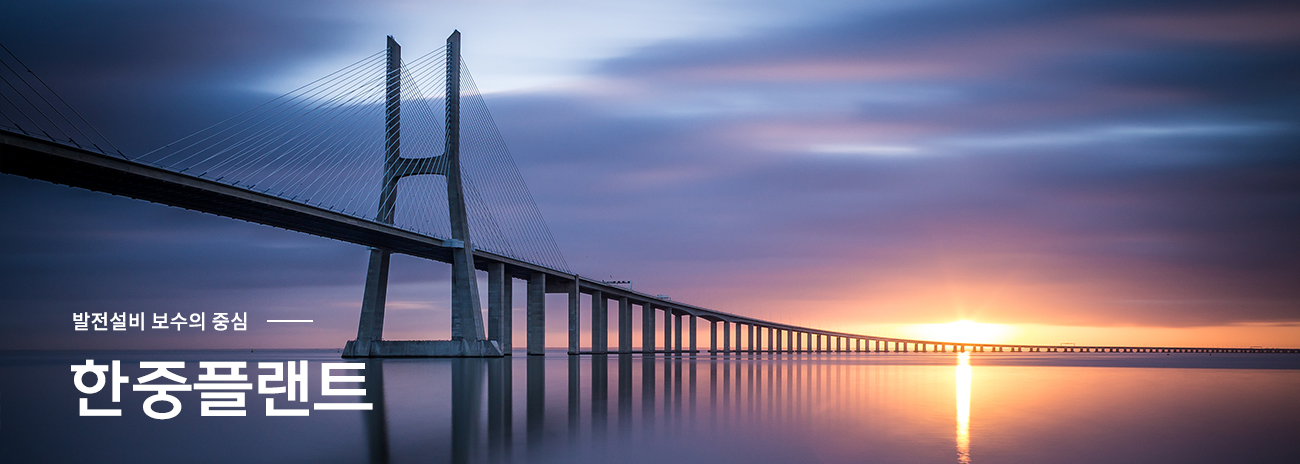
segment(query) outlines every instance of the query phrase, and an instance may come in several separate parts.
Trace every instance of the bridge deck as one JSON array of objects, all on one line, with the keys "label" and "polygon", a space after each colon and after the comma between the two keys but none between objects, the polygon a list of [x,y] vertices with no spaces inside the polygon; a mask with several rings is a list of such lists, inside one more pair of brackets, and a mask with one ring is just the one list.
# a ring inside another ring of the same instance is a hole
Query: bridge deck
[{"label": "bridge deck", "polygon": [[[5,131],[0,131],[0,172],[208,213],[448,263],[452,261],[451,242],[323,208],[95,152]],[[493,264],[504,264],[508,276],[525,280],[538,271],[547,276],[547,293],[571,293],[576,281],[579,293],[599,293],[610,299],[627,298],[631,304],[665,310],[671,314],[798,334],[810,338],[781,348],[782,337],[778,336],[772,349],[747,348],[739,351],[787,352],[792,351],[813,351],[811,336],[826,338],[846,341],[837,345],[840,351],[847,351],[848,340],[861,345],[873,343],[895,344],[895,351],[908,351],[907,347],[950,346],[955,350],[1073,351],[1092,352],[1217,352],[1300,353],[1298,349],[1262,348],[1150,347],[1118,346],[1077,346],[959,343],[869,336],[776,323],[673,301],[516,259],[475,250],[475,267],[485,271]],[[673,352],[693,351],[684,348]]]}]

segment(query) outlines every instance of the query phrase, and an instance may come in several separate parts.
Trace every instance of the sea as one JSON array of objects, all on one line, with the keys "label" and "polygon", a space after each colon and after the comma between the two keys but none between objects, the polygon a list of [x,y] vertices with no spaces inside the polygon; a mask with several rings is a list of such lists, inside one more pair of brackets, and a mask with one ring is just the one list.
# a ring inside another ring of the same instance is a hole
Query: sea
[{"label": "sea", "polygon": [[1300,463],[1300,355],[1203,353],[864,353],[639,355],[567,355],[561,351],[493,359],[343,359],[337,350],[222,350],[210,351],[0,351],[0,463],[22,463],[690,463]]}]

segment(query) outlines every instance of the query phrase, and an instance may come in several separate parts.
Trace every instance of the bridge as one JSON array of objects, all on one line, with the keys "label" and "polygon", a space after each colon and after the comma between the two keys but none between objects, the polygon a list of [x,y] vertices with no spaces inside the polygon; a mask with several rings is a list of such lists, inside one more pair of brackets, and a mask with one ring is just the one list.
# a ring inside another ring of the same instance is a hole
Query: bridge
[{"label": "bridge", "polygon": [[[0,76],[6,84],[0,123],[0,172],[173,206],[324,237],[368,247],[370,254],[356,338],[346,343],[344,357],[498,357],[513,353],[512,293],[515,279],[526,284],[526,353],[533,356],[545,353],[546,294],[567,294],[568,354],[696,355],[705,351],[697,337],[700,322],[708,323],[707,353],[902,352],[1219,352],[1298,353],[1298,349],[1134,346],[1076,346],[966,343],[881,337],[785,324],[693,305],[637,291],[618,283],[587,278],[569,270],[523,182],[460,55],[460,33],[454,32],[442,48],[405,62],[399,44],[389,36],[386,49],[258,107],[142,156],[129,156],[118,150],[11,54]],[[393,252],[448,263],[452,268],[452,340],[386,340],[383,333],[389,262]],[[590,350],[582,350],[582,297],[590,297]],[[487,318],[484,313],[475,270],[488,274]],[[617,340],[612,348],[609,338],[610,302],[616,302]],[[634,348],[633,313],[641,318],[640,348]]]}]

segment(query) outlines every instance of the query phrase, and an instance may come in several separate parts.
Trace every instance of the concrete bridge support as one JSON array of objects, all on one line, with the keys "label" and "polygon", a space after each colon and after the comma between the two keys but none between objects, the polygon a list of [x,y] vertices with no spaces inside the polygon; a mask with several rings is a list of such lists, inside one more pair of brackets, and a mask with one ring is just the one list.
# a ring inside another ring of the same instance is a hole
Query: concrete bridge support
[{"label": "concrete bridge support", "polygon": [[580,345],[580,279],[575,274],[572,285],[568,292],[568,355],[579,355]]},{"label": "concrete bridge support", "polygon": [[673,316],[671,308],[664,308],[664,314],[665,316],[663,329],[664,335],[664,350],[665,355],[671,353],[674,345],[673,340]]},{"label": "concrete bridge support", "polygon": [[512,278],[505,273],[505,265],[501,263],[491,263],[489,267],[489,300],[488,339],[497,341],[504,355],[510,355],[512,350],[512,309],[513,285]]},{"label": "concrete bridge support", "polygon": [[688,315],[689,319],[689,353],[691,356],[695,356],[697,352],[697,317],[692,314]]},{"label": "concrete bridge support", "polygon": [[675,332],[674,335],[674,353],[679,356],[683,353],[683,315],[674,313],[673,318]]},{"label": "concrete bridge support", "polygon": [[546,274],[541,272],[533,272],[528,280],[527,291],[526,325],[527,335],[527,355],[544,356],[545,342],[545,302]]},{"label": "concrete bridge support", "polygon": [[710,343],[709,352],[712,356],[718,354],[718,321],[714,320],[711,320],[709,329],[710,333]]},{"label": "concrete bridge support", "polygon": [[592,342],[592,353],[597,355],[608,354],[608,316],[607,305],[608,301],[601,290],[593,290],[591,294],[591,316],[592,324],[591,334]]},{"label": "concrete bridge support", "polygon": [[752,324],[748,324],[748,336],[747,351],[752,354],[757,352],[757,345],[755,344],[757,333],[756,327]]},{"label": "concrete bridge support", "polygon": [[642,351],[643,355],[653,355],[656,350],[656,342],[655,329],[656,325],[655,316],[655,310],[650,302],[645,302],[642,306]]},{"label": "concrete bridge support", "polygon": [[723,335],[722,346],[722,350],[724,354],[730,354],[732,348],[731,345],[731,338],[730,321],[722,321],[722,329]]},{"label": "concrete bridge support", "polygon": [[619,354],[631,354],[633,349],[633,331],[632,312],[630,300],[626,297],[621,297],[619,300]]},{"label": "concrete bridge support", "polygon": [[[435,157],[401,158],[401,47],[390,35],[387,40],[387,56],[384,157],[381,189],[376,221],[383,224],[393,224],[398,186],[400,178],[417,175],[442,175],[446,178],[450,231],[455,245],[451,247],[452,279],[452,308],[451,341],[382,341],[384,308],[390,252],[386,250],[372,249],[358,330],[358,338],[348,342],[343,351],[343,357],[479,357],[504,355],[499,324],[494,328],[498,338],[489,338],[485,327],[475,271],[473,246],[471,242],[462,182],[459,152],[460,143],[460,35],[458,31],[447,38],[447,55],[445,113],[445,144],[443,154]],[[446,166],[436,168],[416,166]]]}]

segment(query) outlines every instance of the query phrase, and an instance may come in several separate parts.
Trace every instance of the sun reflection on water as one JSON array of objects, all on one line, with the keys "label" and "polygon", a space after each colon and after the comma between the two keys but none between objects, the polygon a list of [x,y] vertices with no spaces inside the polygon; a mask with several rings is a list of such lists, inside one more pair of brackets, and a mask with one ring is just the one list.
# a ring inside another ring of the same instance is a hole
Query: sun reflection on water
[{"label": "sun reflection on water", "polygon": [[957,415],[956,446],[959,464],[967,464],[971,463],[970,454],[970,445],[969,424],[971,389],[972,370],[969,361],[970,353],[963,352],[958,355],[958,364],[955,372]]}]

